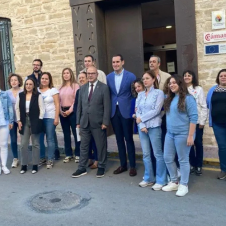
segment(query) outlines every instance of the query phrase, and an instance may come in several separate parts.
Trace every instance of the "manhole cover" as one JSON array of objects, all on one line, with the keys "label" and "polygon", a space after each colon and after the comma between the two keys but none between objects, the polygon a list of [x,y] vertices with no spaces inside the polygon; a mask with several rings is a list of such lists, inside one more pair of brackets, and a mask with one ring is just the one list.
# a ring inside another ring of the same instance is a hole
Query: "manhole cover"
[{"label": "manhole cover", "polygon": [[87,205],[90,198],[85,197],[85,198],[79,195],[69,191],[50,191],[52,192],[48,192],[40,193],[30,199],[32,200],[29,201],[31,208],[38,212],[45,213],[50,213],[63,212],[71,210],[75,208],[81,208]]}]

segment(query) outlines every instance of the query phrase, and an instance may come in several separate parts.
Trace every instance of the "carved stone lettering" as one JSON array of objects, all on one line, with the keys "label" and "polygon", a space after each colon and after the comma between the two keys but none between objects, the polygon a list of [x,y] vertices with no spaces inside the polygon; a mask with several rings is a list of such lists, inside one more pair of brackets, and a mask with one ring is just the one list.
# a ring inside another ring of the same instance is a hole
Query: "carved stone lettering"
[{"label": "carved stone lettering", "polygon": [[82,56],[83,55],[82,51],[82,47],[77,47],[76,49],[78,50],[76,52],[78,56]]},{"label": "carved stone lettering", "polygon": [[91,34],[89,38],[90,41],[92,41],[94,37],[94,33],[92,31]]},{"label": "carved stone lettering", "polygon": [[78,6],[79,7],[74,7],[73,9],[76,15],[77,16],[79,12],[80,7]]},{"label": "carved stone lettering", "polygon": [[80,33],[79,35],[75,34],[75,36],[78,42],[82,39],[81,38],[82,34]]},{"label": "carved stone lettering", "polygon": [[77,29],[79,29],[79,23],[78,19],[76,23],[77,25]]},{"label": "carved stone lettering", "polygon": [[93,19],[91,18],[89,19],[87,19],[88,28],[93,27],[94,27],[93,23]]},{"label": "carved stone lettering", "polygon": [[93,13],[93,11],[90,5],[88,5],[87,10],[87,15],[89,13]]},{"label": "carved stone lettering", "polygon": [[92,44],[89,48],[89,53],[91,54],[95,54],[96,52],[96,47],[93,45]]}]

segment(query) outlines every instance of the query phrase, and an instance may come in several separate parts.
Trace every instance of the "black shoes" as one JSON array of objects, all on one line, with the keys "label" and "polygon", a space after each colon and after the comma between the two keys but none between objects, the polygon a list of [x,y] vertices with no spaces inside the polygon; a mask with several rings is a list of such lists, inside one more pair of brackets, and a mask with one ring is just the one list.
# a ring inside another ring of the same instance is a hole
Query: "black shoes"
[{"label": "black shoes", "polygon": [[202,174],[202,168],[200,167],[195,167],[191,166],[190,169],[190,174],[196,174],[197,176],[201,176]]},{"label": "black shoes", "polygon": [[22,164],[20,173],[22,174],[26,173],[27,169],[27,165],[23,165]]},{"label": "black shoes", "polygon": [[105,173],[105,169],[103,168],[98,168],[96,176],[98,178],[104,177]]},{"label": "black shoes", "polygon": [[87,174],[87,172],[85,168],[84,170],[76,169],[78,170],[74,173],[72,175],[73,178],[77,178]]},{"label": "black shoes", "polygon": [[197,167],[195,171],[195,172],[197,176],[201,176],[202,174],[202,168],[201,167]]},{"label": "black shoes", "polygon": [[221,171],[217,178],[221,180],[225,179],[226,177],[226,172],[222,171]]},{"label": "black shoes", "polygon": [[38,172],[38,165],[33,165],[32,170],[32,174],[34,174]]}]

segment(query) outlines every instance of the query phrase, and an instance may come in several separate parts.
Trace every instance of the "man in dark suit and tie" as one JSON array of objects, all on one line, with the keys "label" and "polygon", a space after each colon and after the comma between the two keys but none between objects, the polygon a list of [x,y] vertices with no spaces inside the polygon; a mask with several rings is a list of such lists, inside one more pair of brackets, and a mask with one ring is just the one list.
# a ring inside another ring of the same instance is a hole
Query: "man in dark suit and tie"
[{"label": "man in dark suit and tie", "polygon": [[98,74],[97,70],[93,65],[87,69],[87,76],[89,82],[82,86],[80,90],[77,111],[77,128],[80,128],[81,143],[80,148],[80,159],[78,168],[76,172],[71,175],[76,178],[81,176],[87,174],[86,168],[88,160],[89,148],[91,136],[93,136],[96,144],[98,155],[98,168],[96,176],[99,177],[103,177],[105,173],[105,170],[107,158],[107,133],[106,129],[110,122],[110,114],[111,110],[110,101],[110,95],[108,86],[102,82],[98,81]]},{"label": "man in dark suit and tie", "polygon": [[[135,148],[133,138],[133,120],[130,115],[131,109],[131,103],[132,99],[131,86],[132,82],[137,78],[132,72],[127,71],[123,68],[124,60],[121,54],[119,54],[112,57],[112,65],[114,70],[115,71],[107,75],[107,84],[110,88],[111,100],[111,108],[112,106],[111,115],[111,120],[114,132],[115,132],[119,154],[121,166],[117,168],[114,172],[114,174],[119,174],[127,170],[127,163],[126,148],[127,147],[128,156],[130,165],[130,169],[129,176],[136,176],[137,172],[136,173],[135,156]],[[126,146],[125,145],[126,140]]]}]

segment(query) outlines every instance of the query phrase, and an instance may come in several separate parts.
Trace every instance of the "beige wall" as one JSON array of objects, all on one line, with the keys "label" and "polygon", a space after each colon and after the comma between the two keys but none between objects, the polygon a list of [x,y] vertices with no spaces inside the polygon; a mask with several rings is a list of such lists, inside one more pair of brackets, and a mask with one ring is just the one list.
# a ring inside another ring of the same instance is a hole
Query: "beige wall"
[{"label": "beige wall", "polygon": [[[210,0],[195,0],[196,14],[196,20],[197,38],[198,60],[198,65],[199,77],[200,83],[204,89],[206,93],[215,83],[215,81],[218,71],[226,67],[226,55],[224,54],[220,55],[204,56],[204,48],[203,33],[206,32],[212,31],[212,11],[217,11],[225,8],[226,4],[226,0],[220,0],[216,1]],[[205,129],[204,142],[207,145],[216,145],[215,138],[212,133],[212,129],[207,125]]]},{"label": "beige wall", "polygon": [[43,71],[48,71],[53,75],[54,79],[55,85],[61,85],[61,72],[64,67],[69,67],[75,70],[73,36],[71,11],[69,3],[69,0],[0,0],[0,17],[11,18],[13,38],[13,47],[15,67],[16,72],[20,74],[24,77],[32,73],[32,62],[34,58],[41,58],[44,64]]}]

